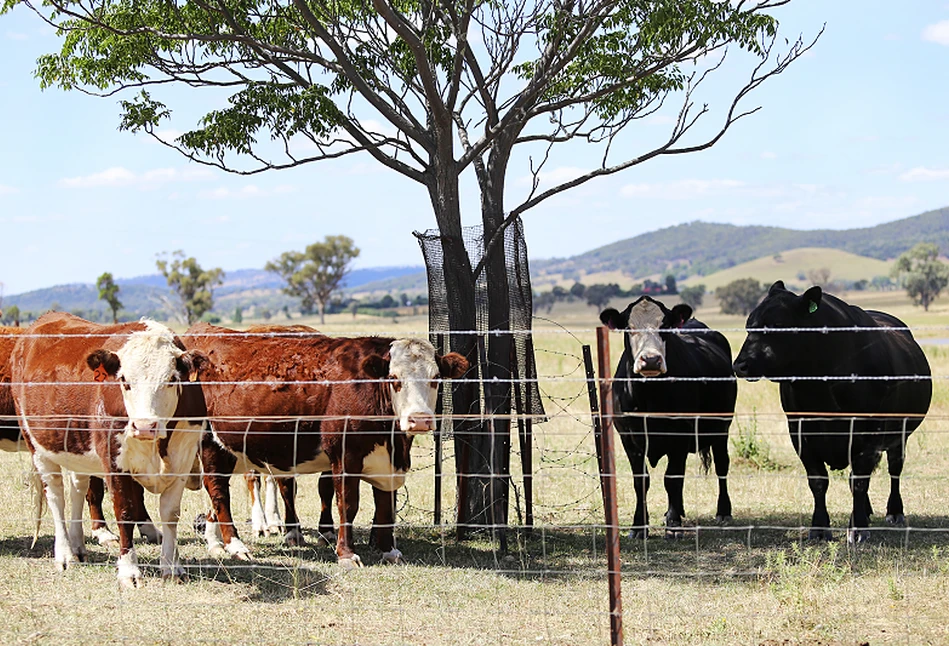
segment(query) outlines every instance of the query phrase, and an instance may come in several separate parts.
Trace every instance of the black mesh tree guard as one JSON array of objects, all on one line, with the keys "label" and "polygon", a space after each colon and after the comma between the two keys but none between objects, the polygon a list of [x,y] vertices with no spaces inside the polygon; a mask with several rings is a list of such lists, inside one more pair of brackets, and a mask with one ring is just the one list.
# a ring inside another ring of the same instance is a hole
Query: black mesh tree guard
[{"label": "black mesh tree guard", "polygon": [[[445,288],[445,263],[458,263],[459,259],[450,254],[461,245],[453,244],[434,230],[417,233],[427,268],[429,295],[429,324],[432,341],[441,353],[473,344],[461,342],[461,335],[476,335],[477,352],[469,353],[469,360],[474,359],[468,379],[478,379],[477,388],[453,387],[442,392],[442,411],[452,418],[458,488],[457,522],[459,537],[464,537],[467,528],[503,527],[507,525],[510,472],[510,438],[509,421],[496,419],[490,412],[514,410],[518,425],[527,507],[527,525],[532,524],[530,475],[531,465],[531,424],[545,419],[539,390],[531,331],[532,315],[532,298],[526,245],[521,221],[517,218],[504,230],[503,245],[496,245],[492,253],[503,253],[508,285],[508,320],[505,325],[488,330],[488,308],[493,296],[484,270],[474,280],[475,330],[450,330],[449,313],[465,309],[471,305],[458,301],[462,296]],[[485,386],[485,379],[499,372],[487,364],[494,343],[510,345],[509,366],[500,366],[502,374],[510,375],[511,389],[493,390]],[[485,244],[482,226],[463,228],[463,249],[472,268],[482,262]]]}]

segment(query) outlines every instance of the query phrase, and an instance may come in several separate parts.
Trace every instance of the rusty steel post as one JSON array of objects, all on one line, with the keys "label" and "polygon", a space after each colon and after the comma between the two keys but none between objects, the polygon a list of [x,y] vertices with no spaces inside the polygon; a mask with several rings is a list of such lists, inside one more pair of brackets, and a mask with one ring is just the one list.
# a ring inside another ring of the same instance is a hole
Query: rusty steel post
[{"label": "rusty steel post", "polygon": [[601,326],[596,329],[600,399],[601,404],[600,419],[599,445],[602,455],[600,462],[600,478],[605,517],[606,548],[610,605],[610,630],[612,646],[621,646],[623,642],[621,580],[620,536],[617,501],[614,437],[612,426],[613,409],[612,396],[612,385],[608,328]]}]

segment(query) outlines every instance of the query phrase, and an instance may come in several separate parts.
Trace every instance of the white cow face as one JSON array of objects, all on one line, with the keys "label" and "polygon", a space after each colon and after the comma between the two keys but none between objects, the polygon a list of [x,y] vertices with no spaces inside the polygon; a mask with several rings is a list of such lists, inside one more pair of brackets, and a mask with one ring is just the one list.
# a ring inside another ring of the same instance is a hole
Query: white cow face
[{"label": "white cow face", "polygon": [[627,334],[632,364],[632,373],[648,377],[658,376],[666,373],[665,342],[659,332],[661,326],[665,317],[665,313],[656,303],[650,300],[641,300],[630,309]]},{"label": "white cow face", "polygon": [[632,374],[648,377],[660,376],[667,372],[666,353],[666,344],[662,330],[681,327],[691,317],[692,309],[684,304],[676,305],[671,311],[662,303],[647,296],[643,296],[632,303],[621,313],[612,308],[603,311],[600,316],[602,322],[612,329],[624,329],[626,346],[630,357],[630,367]]},{"label": "white cow face", "polygon": [[108,376],[120,381],[128,421],[126,432],[129,436],[141,439],[154,440],[167,437],[167,420],[175,415],[183,381],[197,374],[198,364],[205,358],[197,352],[187,352],[178,346],[170,329],[153,321],[146,321],[146,330],[134,332],[123,346],[115,353],[105,350],[97,350],[88,357],[87,362],[95,373],[97,381],[104,381]]},{"label": "white cow face", "polygon": [[435,429],[434,409],[436,404],[439,378],[459,378],[468,368],[468,361],[457,352],[438,357],[433,345],[427,341],[419,339],[401,339],[392,342],[387,357],[370,357],[363,365],[369,374],[386,378],[389,383],[393,412],[399,422],[401,430],[410,435],[431,431]]}]

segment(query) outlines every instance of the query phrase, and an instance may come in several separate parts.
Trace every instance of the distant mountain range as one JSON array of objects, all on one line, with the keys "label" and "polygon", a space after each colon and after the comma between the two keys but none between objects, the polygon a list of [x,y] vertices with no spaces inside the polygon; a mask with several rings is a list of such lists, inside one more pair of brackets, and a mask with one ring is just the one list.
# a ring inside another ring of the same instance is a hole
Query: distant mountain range
[{"label": "distant mountain range", "polygon": [[893,259],[919,242],[934,242],[944,253],[949,252],[949,206],[900,220],[871,227],[842,230],[796,230],[776,227],[748,226],[695,222],[666,228],[613,243],[567,259],[555,259],[531,262],[531,275],[619,271],[635,279],[670,272],[680,278],[706,275],[755,259],[793,249],[809,247],[831,248],[881,260]]},{"label": "distant mountain range", "polygon": [[[531,260],[531,277],[570,276],[579,281],[585,275],[607,272],[618,272],[632,280],[671,272],[678,280],[707,275],[753,260],[804,247],[832,248],[879,260],[891,260],[919,242],[934,242],[944,252],[949,251],[949,206],[904,219],[872,227],[843,230],[797,230],[774,227],[733,225],[696,222],[674,226],[626,239],[565,259]],[[296,310],[299,302],[281,293],[282,280],[275,274],[258,269],[243,269],[226,272],[223,285],[215,289],[215,312],[228,316],[238,308],[276,312],[286,307]],[[83,313],[95,319],[108,312],[94,285],[72,283],[5,297],[3,307],[17,305],[21,311],[38,312],[54,309]],[[424,293],[427,288],[424,266],[357,268],[347,276],[345,291],[349,293],[400,294]],[[119,296],[127,313],[164,318],[173,299],[163,276],[156,274],[115,280],[120,288]]]}]

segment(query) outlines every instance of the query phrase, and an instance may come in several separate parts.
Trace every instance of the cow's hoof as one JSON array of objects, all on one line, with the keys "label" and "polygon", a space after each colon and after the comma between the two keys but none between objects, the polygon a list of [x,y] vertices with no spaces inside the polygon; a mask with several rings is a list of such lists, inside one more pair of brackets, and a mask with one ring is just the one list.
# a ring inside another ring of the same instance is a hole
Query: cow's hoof
[{"label": "cow's hoof", "polygon": [[888,525],[898,527],[906,527],[906,517],[902,514],[887,514],[885,517],[885,521]]},{"label": "cow's hoof", "polygon": [[648,538],[648,528],[635,528],[630,530],[629,535],[630,540],[644,540]]},{"label": "cow's hoof", "polygon": [[401,565],[405,564],[402,553],[398,549],[394,548],[391,551],[383,553],[381,563],[387,565]]},{"label": "cow's hoof", "polygon": [[163,573],[162,576],[163,582],[168,583],[183,584],[189,582],[189,576],[183,567],[178,566],[172,571],[170,570]]},{"label": "cow's hoof", "polygon": [[848,528],[847,537],[848,543],[855,545],[869,542],[870,538],[870,532],[867,528],[862,529]]},{"label": "cow's hoof", "polygon": [[335,531],[320,531],[317,540],[317,546],[328,546],[335,545],[337,541]]},{"label": "cow's hoof", "polygon": [[140,574],[136,575],[122,576],[118,576],[118,582],[120,587],[128,589],[134,589],[143,587],[144,583]]},{"label": "cow's hoof", "polygon": [[812,528],[809,532],[808,539],[814,541],[831,541],[833,537],[832,538],[832,533],[829,528]]},{"label": "cow's hoof", "polygon": [[238,539],[234,538],[227,544],[225,548],[228,554],[233,558],[238,560],[247,561],[253,560],[251,554],[248,548]]},{"label": "cow's hoof", "polygon": [[279,525],[271,525],[265,528],[264,532],[266,536],[280,536],[283,532],[283,528]]},{"label": "cow's hoof", "polygon": [[732,523],[733,519],[732,515],[717,515],[715,518],[715,522],[720,525],[728,525]]},{"label": "cow's hoof", "polygon": [[147,544],[160,544],[162,541],[162,534],[153,523],[147,523],[138,526],[139,532],[145,540]]},{"label": "cow's hoof", "polygon": [[228,553],[223,544],[219,543],[215,543],[208,546],[208,552],[211,557],[219,560],[223,560],[229,557]]},{"label": "cow's hoof", "polygon": [[93,538],[97,541],[100,546],[115,548],[119,546],[119,538],[107,528],[102,528],[92,531]]},{"label": "cow's hoof", "polygon": [[354,554],[352,557],[344,558],[339,558],[338,561],[340,568],[345,571],[350,571],[364,566],[359,556]]},{"label": "cow's hoof", "polygon": [[666,527],[664,536],[666,540],[677,540],[682,539],[685,535],[684,530],[680,527]]},{"label": "cow's hoof", "polygon": [[306,545],[305,537],[299,529],[295,529],[287,532],[284,536],[284,545],[291,547],[300,547]]}]

